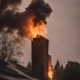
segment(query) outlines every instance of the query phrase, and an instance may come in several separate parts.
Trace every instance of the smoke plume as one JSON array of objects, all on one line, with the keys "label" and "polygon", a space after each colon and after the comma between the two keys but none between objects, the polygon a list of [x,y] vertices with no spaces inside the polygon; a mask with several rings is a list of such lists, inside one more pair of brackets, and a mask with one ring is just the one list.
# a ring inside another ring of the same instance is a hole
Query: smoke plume
[{"label": "smoke plume", "polygon": [[5,28],[7,28],[7,32],[11,32],[10,33],[16,30],[17,30],[17,34],[20,36],[26,37],[30,37],[29,25],[30,26],[31,25],[30,21],[32,20],[33,21],[33,25],[36,26],[38,22],[39,23],[41,21],[42,21],[46,24],[47,23],[46,18],[49,17],[52,11],[52,10],[49,4],[47,2],[46,4],[44,0],[32,0],[32,1],[27,8],[26,7],[24,12],[20,12],[18,11],[18,7],[21,3],[23,1],[19,0],[0,0],[0,31],[1,31]]}]

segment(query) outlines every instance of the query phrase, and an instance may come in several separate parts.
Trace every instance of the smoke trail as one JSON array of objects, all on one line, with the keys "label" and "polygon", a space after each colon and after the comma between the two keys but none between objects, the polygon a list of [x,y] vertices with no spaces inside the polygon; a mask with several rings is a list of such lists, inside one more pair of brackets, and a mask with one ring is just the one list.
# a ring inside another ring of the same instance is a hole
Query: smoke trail
[{"label": "smoke trail", "polygon": [[[49,4],[44,2],[44,0],[32,0],[32,1],[29,5],[25,10],[25,11],[20,13],[20,12],[17,11],[18,7],[21,3],[23,1],[19,0],[0,0],[0,31],[4,29],[5,28],[7,28],[7,32],[13,32],[15,30],[19,31],[16,33],[20,36],[25,36],[23,37],[30,35],[29,28],[30,23],[29,22],[32,18],[34,25],[34,26],[41,21],[42,21],[46,24],[47,23],[46,18],[49,17],[52,11],[52,10]],[[26,32],[24,31],[25,29],[26,28]],[[24,27],[25,25],[26,27]]]},{"label": "smoke trail", "polygon": [[37,22],[38,22],[42,20],[43,21],[46,23],[48,23],[46,21],[46,17],[47,17],[51,14],[52,10],[48,3],[45,3],[44,0],[33,0],[29,6],[28,7],[27,9],[26,7],[27,12],[31,11],[35,16],[36,14],[36,18],[34,20],[35,25]]},{"label": "smoke trail", "polygon": [[15,7],[16,5],[16,7],[23,1],[19,0],[0,0],[0,15],[5,12],[8,7]]}]

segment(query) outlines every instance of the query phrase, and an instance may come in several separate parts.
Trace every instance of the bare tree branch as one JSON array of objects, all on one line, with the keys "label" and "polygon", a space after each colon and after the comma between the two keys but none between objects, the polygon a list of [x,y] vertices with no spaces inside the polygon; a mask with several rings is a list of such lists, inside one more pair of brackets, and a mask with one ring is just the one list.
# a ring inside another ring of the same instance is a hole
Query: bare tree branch
[{"label": "bare tree branch", "polygon": [[4,32],[0,34],[0,57],[3,61],[4,60],[10,61],[8,60],[14,57],[15,59],[15,57],[19,57],[23,56],[23,53],[21,51],[21,47],[17,45],[18,44],[14,42],[16,41],[10,39],[8,34],[5,33],[7,32]]}]

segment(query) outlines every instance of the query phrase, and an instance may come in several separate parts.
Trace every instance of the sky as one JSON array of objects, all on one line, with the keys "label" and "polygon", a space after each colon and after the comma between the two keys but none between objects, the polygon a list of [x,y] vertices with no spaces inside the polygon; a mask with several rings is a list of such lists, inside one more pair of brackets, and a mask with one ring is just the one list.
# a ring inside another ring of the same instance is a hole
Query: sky
[{"label": "sky", "polygon": [[[49,54],[51,55],[52,59],[52,65],[54,66],[57,60],[59,60],[62,65],[66,65],[68,60],[76,61],[80,62],[80,30],[79,32],[80,28],[80,0],[44,0],[50,4],[53,10],[53,12],[49,18],[47,20],[48,23],[47,24],[45,27],[48,30],[47,39],[49,39]],[[23,48],[24,55],[21,59],[25,64],[26,65],[30,60],[31,62],[31,41],[29,40],[27,40],[24,47]],[[21,12],[25,10],[26,7],[30,4],[31,0],[21,0],[23,1],[21,7],[20,5],[20,10]]]}]

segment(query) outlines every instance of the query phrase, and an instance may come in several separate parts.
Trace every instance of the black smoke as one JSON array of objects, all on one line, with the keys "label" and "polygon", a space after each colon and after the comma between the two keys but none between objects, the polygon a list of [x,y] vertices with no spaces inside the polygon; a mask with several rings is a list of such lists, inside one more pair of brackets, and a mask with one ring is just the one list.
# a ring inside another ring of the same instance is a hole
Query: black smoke
[{"label": "black smoke", "polygon": [[43,22],[47,23],[46,20],[47,17],[51,14],[52,10],[49,4],[44,2],[44,0],[33,0],[30,5],[26,8],[27,12],[31,10],[32,11],[35,16],[36,14],[36,19],[35,17],[34,22],[35,24],[40,21],[45,21]]},{"label": "black smoke", "polygon": [[[52,11],[52,10],[49,4],[44,2],[44,0],[32,0],[32,1],[26,9],[25,7],[25,11],[20,13],[19,11],[18,13],[18,7],[21,3],[23,1],[19,0],[0,0],[0,30],[1,32],[4,28],[8,28],[7,31],[8,32],[13,32],[14,30],[18,30],[18,34],[21,36],[25,36],[24,29],[23,31],[23,26],[27,25],[29,23],[25,22],[28,21],[29,16],[30,16],[34,15],[35,17],[33,20],[35,26],[38,22],[42,21],[46,24],[47,23],[46,18],[49,17]],[[26,27],[27,29],[27,26]]]},{"label": "black smoke", "polygon": [[7,8],[11,7],[15,7],[16,5],[16,7],[23,1],[19,0],[0,0],[0,15],[5,12]]}]

